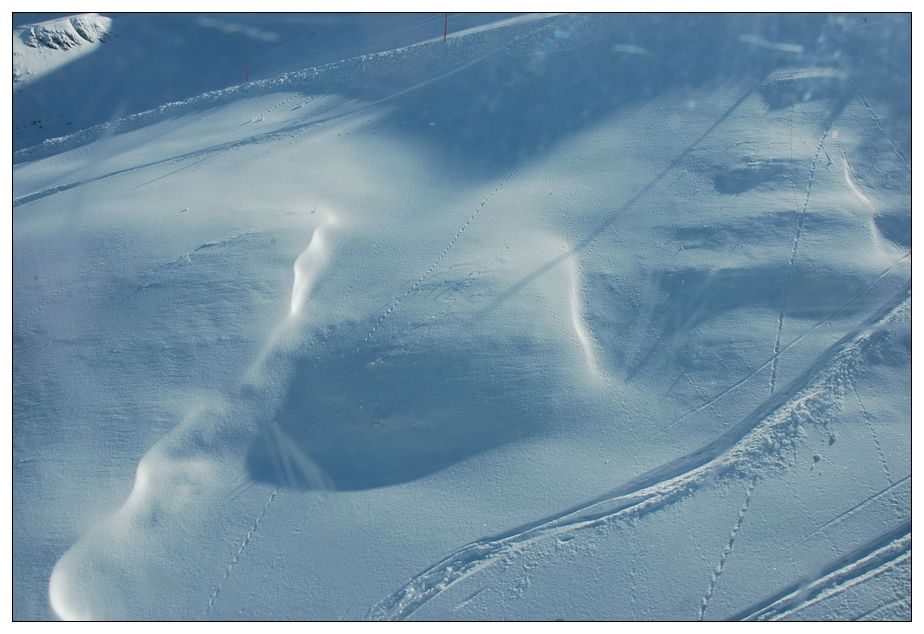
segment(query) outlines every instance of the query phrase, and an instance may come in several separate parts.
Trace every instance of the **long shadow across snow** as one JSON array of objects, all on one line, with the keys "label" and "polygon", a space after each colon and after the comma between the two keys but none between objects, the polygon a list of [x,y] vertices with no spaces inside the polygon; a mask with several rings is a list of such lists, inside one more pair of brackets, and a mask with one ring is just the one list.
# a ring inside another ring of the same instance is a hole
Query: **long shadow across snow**
[{"label": "long shadow across snow", "polygon": [[795,20],[782,16],[678,15],[667,16],[599,14],[566,16],[472,35],[432,47],[426,54],[408,58],[361,83],[345,81],[336,91],[370,102],[401,85],[439,74],[472,45],[496,48],[492,54],[424,91],[414,91],[396,100],[383,128],[399,135],[409,135],[429,144],[461,176],[488,178],[536,158],[571,135],[621,111],[625,111],[669,91],[681,94],[688,89],[722,83],[759,83],[776,67],[794,61],[754,49],[738,39],[740,35],[756,33],[809,47],[822,28],[825,20],[814,18]]}]

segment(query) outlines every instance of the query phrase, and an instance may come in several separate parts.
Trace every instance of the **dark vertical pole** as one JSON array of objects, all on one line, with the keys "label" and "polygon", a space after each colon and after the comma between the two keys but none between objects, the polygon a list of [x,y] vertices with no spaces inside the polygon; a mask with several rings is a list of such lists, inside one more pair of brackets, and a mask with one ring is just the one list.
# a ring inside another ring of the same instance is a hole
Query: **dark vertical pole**
[{"label": "dark vertical pole", "polygon": [[444,36],[443,41],[446,42],[448,33],[448,13],[444,13]]},{"label": "dark vertical pole", "polygon": [[243,66],[243,70],[244,80],[246,83],[248,80],[248,68],[246,64]]}]

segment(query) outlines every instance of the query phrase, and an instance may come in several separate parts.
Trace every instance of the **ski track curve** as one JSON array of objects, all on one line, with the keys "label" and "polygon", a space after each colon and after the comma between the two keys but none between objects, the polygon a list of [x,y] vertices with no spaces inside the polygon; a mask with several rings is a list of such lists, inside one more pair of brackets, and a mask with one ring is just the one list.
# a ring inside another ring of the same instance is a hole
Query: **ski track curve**
[{"label": "ski track curve", "polygon": [[640,517],[670,504],[692,493],[705,483],[722,477],[743,476],[755,482],[765,472],[761,469],[777,467],[786,452],[796,452],[800,425],[808,419],[818,424],[837,408],[826,390],[832,373],[848,371],[870,343],[874,334],[894,320],[904,319],[910,311],[910,290],[909,286],[875,314],[830,347],[809,369],[717,439],[700,449],[652,470],[596,499],[494,536],[481,539],[459,548],[444,559],[421,572],[367,613],[367,618],[373,620],[405,620],[449,587],[542,538],[565,535],[588,528],[610,525],[621,520]]}]

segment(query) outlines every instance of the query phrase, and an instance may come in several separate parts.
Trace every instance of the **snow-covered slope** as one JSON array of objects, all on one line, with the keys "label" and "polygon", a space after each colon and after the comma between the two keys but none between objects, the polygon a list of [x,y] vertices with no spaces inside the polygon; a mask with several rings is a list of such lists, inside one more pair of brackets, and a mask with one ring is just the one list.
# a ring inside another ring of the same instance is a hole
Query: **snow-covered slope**
[{"label": "snow-covered slope", "polygon": [[[905,619],[910,617],[910,291],[909,20],[903,16],[730,16],[563,15],[480,18],[443,42],[439,33],[402,43],[428,16],[394,17],[393,47],[370,53],[368,41],[340,45],[340,57],[176,101],[173,96],[64,138],[19,144],[14,171],[14,577],[16,618],[165,619]],[[352,31],[370,17],[314,16],[335,32]],[[257,34],[268,18],[240,16],[228,35]],[[176,32],[193,39],[203,16],[176,17]]]},{"label": "snow-covered slope", "polygon": [[[280,73],[337,61],[357,55],[384,51],[442,36],[443,14],[415,15],[354,15],[349,18],[328,14],[154,14],[128,13],[30,22],[14,29],[14,76],[26,81],[14,82],[14,149],[20,149],[96,125],[117,121],[122,117],[213,90],[236,86],[247,80],[264,80]],[[453,14],[450,19],[455,32],[505,21],[505,15]],[[50,33],[66,42],[68,36],[81,46],[66,48],[29,47],[33,33]],[[86,33],[105,31],[105,40],[88,43],[76,31],[71,22],[94,20],[97,29],[81,29]]]}]

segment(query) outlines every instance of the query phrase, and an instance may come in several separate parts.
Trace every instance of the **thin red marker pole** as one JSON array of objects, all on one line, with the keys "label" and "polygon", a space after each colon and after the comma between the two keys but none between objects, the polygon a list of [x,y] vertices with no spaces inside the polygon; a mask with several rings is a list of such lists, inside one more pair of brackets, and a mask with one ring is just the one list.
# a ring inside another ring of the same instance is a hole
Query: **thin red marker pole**
[{"label": "thin red marker pole", "polygon": [[448,33],[448,13],[444,13],[444,36],[443,41],[446,42]]}]

